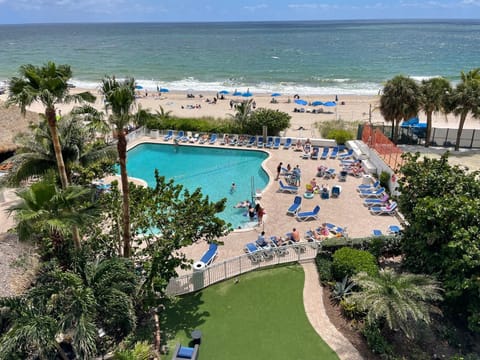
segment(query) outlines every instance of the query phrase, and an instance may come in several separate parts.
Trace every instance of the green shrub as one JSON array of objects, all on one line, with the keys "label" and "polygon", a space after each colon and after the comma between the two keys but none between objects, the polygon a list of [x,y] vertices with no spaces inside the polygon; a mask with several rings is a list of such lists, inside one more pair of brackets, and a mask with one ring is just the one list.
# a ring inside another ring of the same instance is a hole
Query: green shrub
[{"label": "green shrub", "polygon": [[333,281],[332,270],[332,261],[330,257],[326,257],[325,255],[321,254],[320,254],[315,258],[318,274],[319,274],[320,282],[325,285],[327,283]]},{"label": "green shrub", "polygon": [[341,129],[333,129],[328,132],[328,133],[326,137],[328,139],[335,139],[337,144],[339,145],[343,145],[347,142],[346,141],[354,139],[355,137],[354,133],[350,131]]},{"label": "green shrub", "polygon": [[390,188],[389,187],[390,175],[388,172],[384,171],[382,171],[379,177],[380,185],[386,189]]},{"label": "green shrub", "polygon": [[340,301],[340,305],[342,313],[344,317],[351,320],[356,319],[360,319],[363,315],[364,317],[364,313],[360,311],[355,303],[348,300],[348,298]]},{"label": "green shrub", "polygon": [[375,275],[378,270],[375,257],[370,253],[363,250],[359,250],[347,247],[345,247],[336,251],[333,256],[332,272],[335,279],[340,280],[347,276],[349,277],[363,271],[371,275]]},{"label": "green shrub", "polygon": [[362,122],[357,122],[345,121],[340,119],[338,120],[331,120],[327,121],[317,122],[316,125],[320,133],[323,138],[328,138],[329,133],[333,130],[343,130],[347,132],[353,136],[350,138],[354,138],[357,131],[358,125]]},{"label": "green shrub", "polygon": [[371,351],[377,354],[381,354],[388,355],[392,354],[392,347],[383,336],[380,330],[376,324],[367,324],[364,328],[362,332],[363,336],[364,336]]},{"label": "green shrub", "polygon": [[268,136],[278,136],[280,131],[282,131],[290,127],[290,122],[291,116],[284,112],[271,109],[261,108],[254,111],[250,117],[244,124],[244,133],[252,135],[262,134],[263,130],[263,126],[267,126]]}]

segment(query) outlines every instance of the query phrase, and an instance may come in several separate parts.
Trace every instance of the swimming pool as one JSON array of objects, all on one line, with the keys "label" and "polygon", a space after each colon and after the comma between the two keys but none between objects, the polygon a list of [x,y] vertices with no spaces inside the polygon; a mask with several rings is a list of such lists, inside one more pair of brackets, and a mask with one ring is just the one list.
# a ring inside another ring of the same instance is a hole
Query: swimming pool
[{"label": "swimming pool", "polygon": [[[233,228],[248,227],[248,216],[244,216],[245,209],[233,207],[238,203],[247,199],[251,199],[252,177],[254,181],[254,189],[264,189],[270,178],[260,165],[268,156],[265,152],[224,148],[202,147],[182,145],[178,146],[166,144],[143,143],[128,151],[127,168],[129,176],[144,179],[151,188],[155,185],[154,170],[158,169],[160,175],[179,183],[191,191],[199,187],[204,195],[208,195],[212,201],[217,201],[223,198],[227,198],[226,207],[219,217],[232,224]],[[231,191],[232,183],[235,183],[235,190]]]}]

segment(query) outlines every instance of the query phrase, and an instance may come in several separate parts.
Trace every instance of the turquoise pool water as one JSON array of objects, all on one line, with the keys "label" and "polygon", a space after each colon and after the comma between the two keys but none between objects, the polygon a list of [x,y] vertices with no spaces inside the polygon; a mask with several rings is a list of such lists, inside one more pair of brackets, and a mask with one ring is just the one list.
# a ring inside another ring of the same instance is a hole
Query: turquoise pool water
[{"label": "turquoise pool water", "polygon": [[[254,182],[254,189],[264,189],[269,180],[267,173],[262,169],[261,164],[267,157],[266,153],[259,151],[251,151],[228,148],[197,147],[182,145],[178,146],[165,144],[156,144],[147,143],[139,145],[128,151],[127,168],[129,176],[144,179],[150,186],[154,187],[154,170],[158,169],[160,174],[167,179],[172,179],[191,191],[200,187],[204,195],[208,195],[212,201],[216,201],[227,197],[226,209],[219,216],[226,221],[232,224],[233,228],[248,227],[248,217],[244,215],[245,209],[233,208],[237,203],[251,198],[251,182],[253,176]],[[232,182],[235,182],[235,190],[231,192]]]}]

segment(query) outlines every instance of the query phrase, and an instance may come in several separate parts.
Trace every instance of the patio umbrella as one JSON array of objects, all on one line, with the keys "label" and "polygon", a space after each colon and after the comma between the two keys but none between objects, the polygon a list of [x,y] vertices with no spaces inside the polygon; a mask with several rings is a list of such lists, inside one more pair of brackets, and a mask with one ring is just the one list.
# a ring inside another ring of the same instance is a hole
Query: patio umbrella
[{"label": "patio umbrella", "polygon": [[246,92],[241,95],[244,97],[251,97],[253,94],[249,92]]},{"label": "patio umbrella", "polygon": [[220,92],[219,90],[219,94],[223,94],[224,95],[229,94],[229,91],[225,90],[221,90]]},{"label": "patio umbrella", "polygon": [[308,104],[309,103],[305,100],[301,99],[296,99],[293,101],[297,104],[304,106]]},{"label": "patio umbrella", "polygon": [[328,102],[323,103],[323,105],[329,107],[336,106],[336,103],[332,101],[328,101]]},{"label": "patio umbrella", "polygon": [[143,88],[144,87],[140,85],[136,85],[135,88],[137,90],[142,90]]},{"label": "patio umbrella", "polygon": [[160,88],[160,90],[158,90],[162,93],[166,93],[169,92],[169,89],[165,88]]},{"label": "patio umbrella", "polygon": [[236,91],[232,94],[235,96],[242,96],[242,93],[238,91]]},{"label": "patio umbrella", "polygon": [[281,96],[281,93],[275,92],[277,93],[272,93],[271,95],[272,97],[276,97]]},{"label": "patio umbrella", "polygon": [[315,101],[310,104],[313,106],[318,106],[323,105],[325,104],[321,101]]}]

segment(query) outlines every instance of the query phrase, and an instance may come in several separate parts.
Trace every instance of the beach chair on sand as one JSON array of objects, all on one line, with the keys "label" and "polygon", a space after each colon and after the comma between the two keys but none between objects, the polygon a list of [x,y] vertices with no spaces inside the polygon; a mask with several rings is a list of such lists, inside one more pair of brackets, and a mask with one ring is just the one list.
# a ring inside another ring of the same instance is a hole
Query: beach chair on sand
[{"label": "beach chair on sand", "polygon": [[321,160],[326,160],[328,157],[329,149],[328,147],[324,147],[322,153],[320,157]]},{"label": "beach chair on sand", "polygon": [[373,198],[379,198],[383,197],[385,193],[385,189],[382,187],[375,190],[364,190],[360,191],[360,197]]},{"label": "beach chair on sand", "polygon": [[353,149],[349,149],[347,153],[341,154],[337,157],[341,160],[343,160],[350,159],[353,155]]},{"label": "beach chair on sand", "polygon": [[364,205],[368,207],[377,206],[385,206],[389,199],[389,195],[386,193],[380,198],[368,198],[364,200]]},{"label": "beach chair on sand", "polygon": [[270,240],[271,247],[274,253],[278,256],[283,256],[287,254],[288,254],[288,249],[287,251],[286,245],[279,245],[279,242],[276,236],[272,236],[271,235]]},{"label": "beach chair on sand", "polygon": [[279,182],[279,187],[278,192],[282,192],[287,193],[294,194],[298,193],[298,187],[296,186],[288,185],[284,185],[282,181],[280,179]]},{"label": "beach chair on sand", "polygon": [[265,148],[272,148],[273,144],[273,137],[269,137],[268,136],[267,141],[265,144]]},{"label": "beach chair on sand", "polygon": [[279,149],[281,140],[280,137],[276,137],[274,138],[273,149]]},{"label": "beach chair on sand", "polygon": [[324,175],[324,179],[331,179],[335,178],[336,175],[335,170],[334,168],[329,168],[329,169],[325,171]]},{"label": "beach chair on sand", "polygon": [[313,160],[318,160],[319,156],[319,147],[315,146],[314,146],[311,154],[310,157]]},{"label": "beach chair on sand", "polygon": [[264,146],[264,140],[263,136],[259,136],[257,140],[257,147],[259,148],[263,148]]},{"label": "beach chair on sand", "polygon": [[202,262],[207,266],[211,264],[214,260],[216,257],[218,253],[218,245],[215,243],[211,243],[208,250],[205,253],[200,260],[200,262]]},{"label": "beach chair on sand", "polygon": [[378,188],[379,186],[380,188],[380,181],[378,180],[371,184],[362,184],[357,186],[357,191],[368,190],[373,190]]},{"label": "beach chair on sand", "polygon": [[212,134],[211,135],[211,136],[209,140],[209,144],[211,145],[215,144],[215,143],[217,140],[217,135],[218,134],[214,133]]},{"label": "beach chair on sand", "polygon": [[395,225],[390,225],[388,228],[388,234],[391,234],[396,235],[400,234],[402,230],[399,226]]},{"label": "beach chair on sand", "polygon": [[255,144],[256,138],[255,136],[251,136],[247,144],[246,145],[247,147],[251,147]]},{"label": "beach chair on sand", "polygon": [[263,258],[261,250],[256,244],[252,243],[247,243],[245,246],[244,250],[248,257],[252,262],[252,263],[256,263],[261,262]]},{"label": "beach chair on sand", "polygon": [[289,149],[290,149],[292,143],[292,139],[291,138],[287,138],[283,147],[283,148],[288,150]]},{"label": "beach chair on sand", "polygon": [[373,231],[372,229],[372,236],[376,237],[380,236],[384,236],[383,235],[382,231],[378,229],[374,229]]},{"label": "beach chair on sand", "polygon": [[397,202],[393,202],[385,206],[376,206],[370,207],[370,211],[372,215],[388,215],[392,216],[396,214],[397,208]]},{"label": "beach chair on sand", "polygon": [[295,196],[294,201],[291,206],[287,209],[287,215],[291,215],[294,216],[301,208],[302,197],[300,196]]},{"label": "beach chair on sand", "polygon": [[335,159],[337,158],[338,150],[339,152],[339,147],[337,146],[335,146],[332,151],[330,155],[330,159]]},{"label": "beach chair on sand", "polygon": [[305,212],[301,212],[297,213],[296,217],[298,221],[302,221],[314,220],[318,219],[318,215],[320,211],[320,206],[318,205],[311,211]]},{"label": "beach chair on sand", "polygon": [[172,139],[173,137],[173,130],[168,130],[167,134],[165,135],[163,139],[165,140],[163,141],[168,141]]}]

